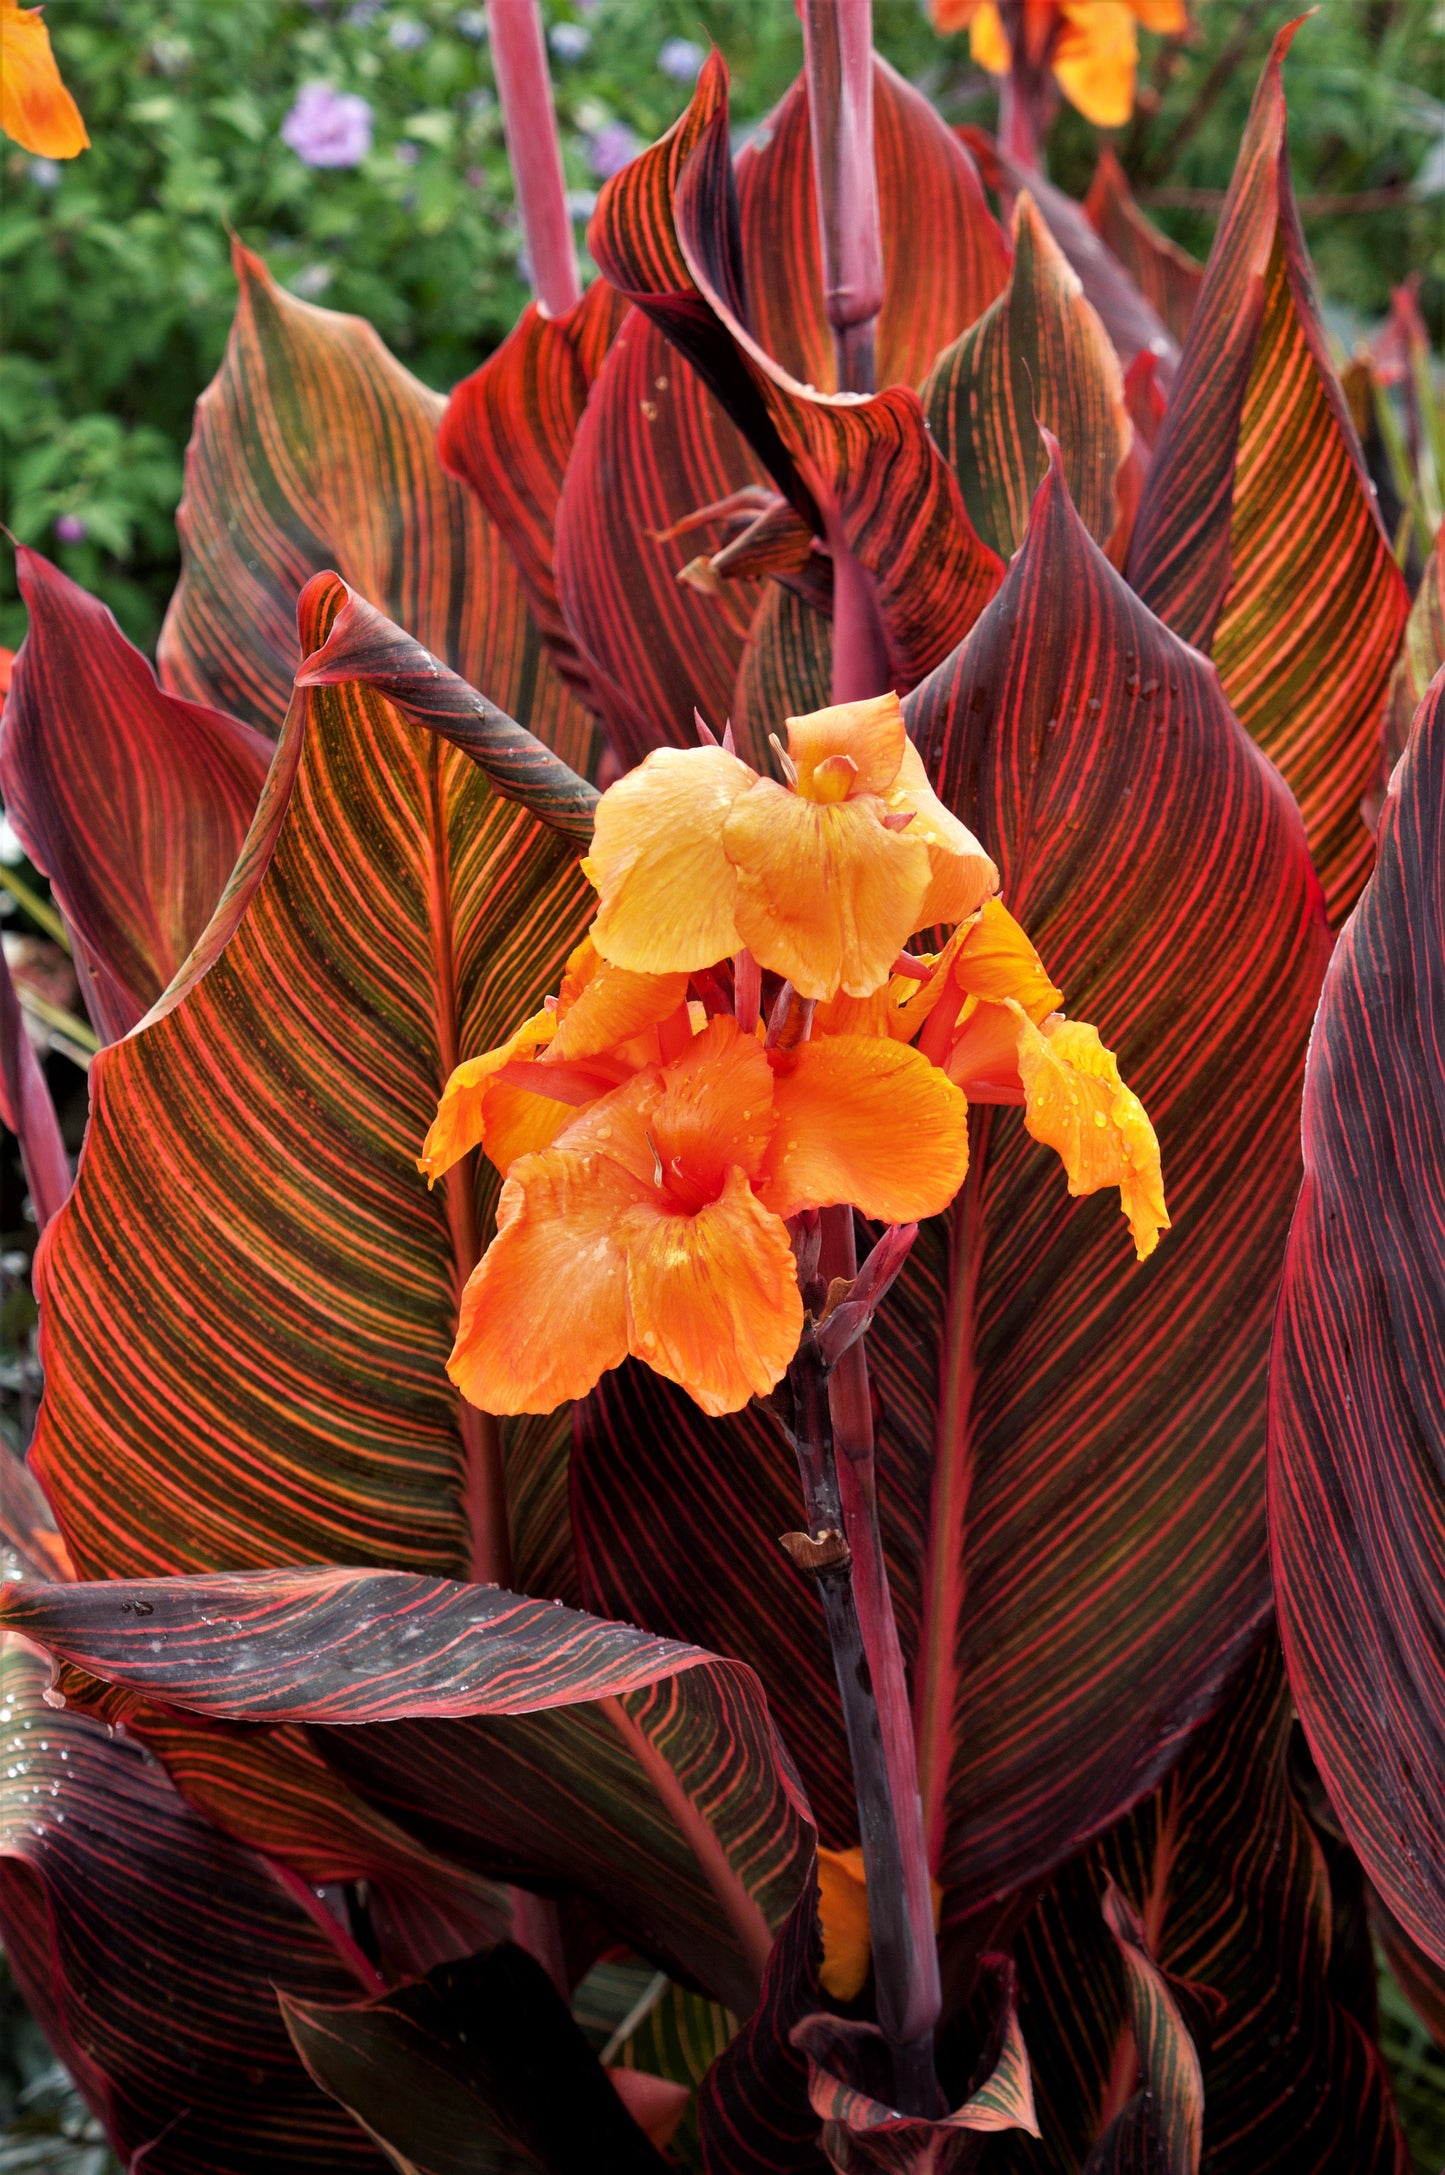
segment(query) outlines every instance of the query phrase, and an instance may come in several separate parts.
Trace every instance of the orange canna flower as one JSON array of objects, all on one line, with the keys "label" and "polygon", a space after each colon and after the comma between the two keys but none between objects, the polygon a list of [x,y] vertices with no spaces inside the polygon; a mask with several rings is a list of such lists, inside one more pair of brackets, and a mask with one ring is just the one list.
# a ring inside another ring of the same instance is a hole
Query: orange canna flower
[{"label": "orange canna flower", "polygon": [[54,159],[70,159],[88,146],[89,138],[75,101],[61,80],[40,8],[21,8],[15,0],[0,0],[0,131],[31,153]]},{"label": "orange canna flower", "polygon": [[[817,1874],[823,1959],[819,1975],[823,1990],[840,2003],[852,2001],[863,1991],[871,1964],[871,1934],[863,1853],[860,1847],[834,1851],[820,1845],[817,1852]],[[944,1891],[939,1881],[932,1880],[935,1931],[939,1925]]]},{"label": "orange canna flower", "polygon": [[945,1074],[910,1047],[886,1039],[849,1037],[781,1056],[725,1015],[708,1021],[671,1062],[644,1066],[564,1122],[549,1146],[514,1162],[501,1192],[496,1237],[467,1284],[449,1374],[469,1400],[495,1413],[544,1412],[586,1393],[630,1353],[682,1387],[712,1416],[736,1410],[777,1384],[796,1348],[804,1320],[786,1216],[844,1201],[885,1222],[909,1221],[942,1211],[966,1174],[968,1148],[966,1100]]},{"label": "orange canna flower", "polygon": [[[1020,28],[1027,59],[1037,67],[1047,63],[1069,101],[1097,127],[1120,127],[1128,120],[1133,109],[1138,59],[1138,27],[1176,36],[1189,27],[1185,0],[1023,0]],[[997,0],[934,0],[933,19],[940,33],[969,28],[972,57],[994,74],[1007,74],[1016,60]]]},{"label": "orange canna flower", "polygon": [[605,960],[636,973],[693,972],[747,948],[763,967],[784,976],[805,999],[866,998],[886,982],[899,949],[916,929],[968,917],[997,886],[997,870],[977,842],[935,797],[907,733],[897,696],[892,694],[787,720],[786,784],[760,776],[725,747],[656,750],[602,796],[585,871],[601,895],[593,936]]}]

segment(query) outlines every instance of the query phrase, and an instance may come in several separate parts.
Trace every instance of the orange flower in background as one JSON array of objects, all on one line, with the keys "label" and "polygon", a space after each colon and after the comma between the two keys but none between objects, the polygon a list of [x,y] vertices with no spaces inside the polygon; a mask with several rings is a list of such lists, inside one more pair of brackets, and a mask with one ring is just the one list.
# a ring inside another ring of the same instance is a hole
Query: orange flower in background
[{"label": "orange flower in background", "polygon": [[543,1412],[583,1394],[630,1353],[683,1387],[711,1416],[733,1411],[777,1384],[796,1348],[804,1320],[786,1216],[845,1201],[883,1222],[904,1222],[941,1212],[963,1181],[968,1155],[966,1099],[921,1053],[889,1040],[846,1038],[781,1057],[726,1016],[711,1019],[670,1064],[647,1066],[565,1122],[548,1148],[515,1161],[501,1192],[496,1237],[467,1284],[450,1375],[470,1401],[496,1413]]},{"label": "orange flower in background", "polygon": [[760,776],[728,749],[657,750],[602,796],[585,870],[601,895],[593,936],[603,958],[637,973],[693,972],[747,947],[762,967],[784,976],[804,998],[866,997],[885,983],[901,946],[918,928],[965,919],[997,888],[997,870],[978,843],[935,797],[907,733],[897,696],[892,694],[787,720],[786,784]]},{"label": "orange flower in background", "polygon": [[[1177,36],[1189,27],[1185,0],[1023,0],[1019,23],[1026,59],[1039,68],[1047,63],[1068,100],[1089,120],[1100,127],[1121,127],[1132,114],[1137,73],[1138,27]],[[933,24],[942,33],[969,28],[972,57],[991,73],[1007,75],[1016,60],[997,0],[933,0]]]},{"label": "orange flower in background", "polygon": [[54,159],[70,159],[88,146],[89,138],[75,101],[61,80],[40,8],[22,9],[15,0],[0,0],[0,131],[33,154]]}]

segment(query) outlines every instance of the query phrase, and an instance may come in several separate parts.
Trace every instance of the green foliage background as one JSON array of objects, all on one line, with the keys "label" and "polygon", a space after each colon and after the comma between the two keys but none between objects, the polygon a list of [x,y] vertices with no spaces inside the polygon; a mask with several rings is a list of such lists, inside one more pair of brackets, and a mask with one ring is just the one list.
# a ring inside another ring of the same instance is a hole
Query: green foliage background
[{"label": "green foliage background", "polygon": [[[227,227],[261,250],[282,280],[310,298],[367,316],[423,380],[446,389],[501,339],[526,297],[481,0],[49,0],[47,15],[63,70],[87,118],[93,148],[62,168],[6,147],[0,233],[6,333],[0,371],[0,515],[20,540],[39,545],[112,605],[131,637],[152,645],[177,566],[172,520],[194,399],[218,363],[233,305]],[[1445,132],[1445,17],[1435,0],[1327,0],[1299,35],[1289,66],[1295,175],[1305,195],[1352,194],[1408,185]],[[688,94],[657,65],[666,38],[715,39],[733,66],[737,120],[745,128],[773,104],[800,65],[800,33],[790,0],[553,0],[547,19],[587,29],[586,53],[554,64],[569,184],[593,191],[588,139],[611,121],[649,140],[672,121]],[[1141,113],[1119,142],[1127,167],[1150,186],[1224,188],[1253,85],[1270,33],[1296,10],[1289,0],[1197,0],[1198,42],[1174,47],[1146,38]],[[1393,283],[1420,265],[1435,322],[1445,304],[1444,197],[1308,219],[1307,226],[1329,297],[1362,319],[1380,316]],[[966,38],[935,38],[918,0],[875,0],[878,45],[954,119],[991,120],[995,93],[969,61]],[[374,148],[356,170],[310,170],[280,141],[279,127],[301,84],[316,79],[365,96],[375,108]],[[1057,179],[1081,191],[1092,167],[1095,133],[1066,110],[1050,152]],[[1188,209],[1158,215],[1198,252],[1208,248],[1210,214]],[[5,569],[0,640],[15,645],[24,623]],[[85,540],[66,544],[53,525],[67,514],[85,522]]]}]

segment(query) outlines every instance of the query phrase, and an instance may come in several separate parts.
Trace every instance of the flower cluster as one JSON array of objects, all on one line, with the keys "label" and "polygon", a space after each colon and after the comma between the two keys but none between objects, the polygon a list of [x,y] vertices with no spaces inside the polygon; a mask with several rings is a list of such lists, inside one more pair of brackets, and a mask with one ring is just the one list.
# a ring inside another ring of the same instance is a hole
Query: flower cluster
[{"label": "flower cluster", "polygon": [[[1094,1028],[1061,1017],[1062,998],[1027,937],[999,901],[994,863],[931,791],[895,695],[788,719],[783,783],[756,773],[725,744],[655,751],[601,798],[586,872],[600,895],[592,930],[571,957],[561,991],[499,1047],[461,1065],[448,1083],[419,1165],[433,1182],[476,1145],[504,1175],[494,1240],[468,1283],[450,1373],[469,1400],[496,1413],[546,1411],[585,1392],[630,1354],[683,1386],[710,1415],[735,1410],[777,1384],[796,1348],[804,1323],[793,1250],[793,1218],[842,1203],[889,1225],[943,1212],[967,1175],[969,1100],[1022,1104],[1027,1128],[1061,1155],[1074,1194],[1117,1184],[1141,1260],[1167,1224],[1154,1131]],[[952,926],[941,952],[912,958],[902,949],[917,930]]]},{"label": "flower cluster", "polygon": [[[1138,26],[1177,38],[1189,29],[1185,0],[1027,0],[1016,13],[1015,35],[1021,39],[1026,62],[1048,66],[1071,104],[1098,127],[1121,127],[1133,111],[1138,59]],[[933,0],[934,25],[943,33],[969,28],[972,59],[994,74],[1005,75],[1019,62],[997,0]]]}]

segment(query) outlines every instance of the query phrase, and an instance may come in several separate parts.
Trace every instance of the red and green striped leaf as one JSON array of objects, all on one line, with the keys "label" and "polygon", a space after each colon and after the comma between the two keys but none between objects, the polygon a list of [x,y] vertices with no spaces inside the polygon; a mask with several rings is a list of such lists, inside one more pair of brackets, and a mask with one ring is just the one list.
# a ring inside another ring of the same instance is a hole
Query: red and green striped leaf
[{"label": "red and green striped leaf", "polygon": [[1090,223],[1182,348],[1187,337],[1203,278],[1204,267],[1154,225],[1137,205],[1112,147],[1105,142],[1083,208]]},{"label": "red and green striped leaf", "polygon": [[1277,1643],[1271,1634],[1241,1670],[1217,1716],[1199,1732],[1165,1785],[1060,1875],[1030,1915],[1017,1940],[1022,2024],[1032,2055],[1044,2148],[1017,2166],[1041,2175],[1075,2175],[1096,2139],[1118,2121],[1137,2086],[1153,2090],[1118,1946],[1105,1929],[1100,1903],[1112,1885],[1143,1922],[1147,1947],[1197,2040],[1203,2083],[1202,2167],[1218,2175],[1404,2175],[1407,2164],[1382,2055],[1333,1991],[1330,1881],[1318,1842],[1291,1792],[1287,1762],[1292,1715]]},{"label": "red and green striped leaf", "polygon": [[1337,1817],[1390,1911],[1429,1958],[1445,1964],[1445,1496],[1445,882],[1445,674],[1435,679],[1394,777],[1380,828],[1377,868],[1334,954],[1314,1031],[1304,1101],[1305,1180],[1286,1262],[1271,1377],[1271,1529],[1281,1630],[1300,1716]]},{"label": "red and green striped leaf", "polygon": [[48,2038],[126,2161],[155,2175],[380,2175],[386,2163],[352,2120],[312,2084],[292,2050],[276,2000],[277,1986],[307,2002],[337,2003],[361,1990],[343,1960],[340,1928],[334,1944],[262,1860],[234,1846],[182,1802],[155,1764],[96,1720],[45,1704],[49,1664],[19,1641],[7,1637],[0,1648],[0,1722],[7,1762],[0,1786],[0,1930],[9,1964]]},{"label": "red and green striped leaf", "polygon": [[666,2164],[629,2115],[552,1982],[524,1950],[506,1945],[452,1964],[362,2004],[328,2006],[281,1996],[281,2007],[294,2044],[310,2075],[386,2147],[395,2164],[419,2175],[662,2175]]},{"label": "red and green striped leaf", "polygon": [[482,1873],[579,1893],[620,1939],[740,2010],[750,2009],[774,1929],[787,1915],[812,1856],[814,1831],[752,1671],[689,1646],[502,1590],[395,1572],[292,1570],[217,1578],[6,1589],[0,1608],[9,1623],[92,1675],[185,1711],[247,1721],[308,1723],[320,1751],[362,1793],[420,1840]]},{"label": "red and green striped leaf", "polygon": [[[442,1370],[488,1203],[459,1171],[430,1195],[414,1166],[442,1084],[462,1054],[497,1042],[551,988],[586,919],[589,894],[568,844],[492,788],[475,763],[362,688],[315,688],[297,695],[239,871],[184,974],[139,1033],[101,1053],[92,1072],[93,1119],[75,1192],[49,1234],[39,1269],[47,1382],[34,1460],[83,1577],[332,1560],[505,1574],[510,1549],[499,1505],[496,1432],[453,1392]],[[335,580],[318,581],[303,599],[302,647],[319,650],[349,596]]]},{"label": "red and green striped leaf", "polygon": [[1437,533],[1412,604],[1392,684],[1386,719],[1382,780],[1387,780],[1391,769],[1404,751],[1411,725],[1436,673],[1445,665],[1445,580],[1440,537]]},{"label": "red and green striped leaf", "polygon": [[1173,1988],[1152,1953],[1144,1923],[1130,1901],[1108,1879],[1103,1892],[1102,1912],[1124,1971],[1126,2009],[1139,2085],[1090,2153],[1083,2175],[1130,2175],[1134,2169],[1157,2170],[1157,2175],[1198,2175],[1202,2145],[1205,2096],[1199,2054]]},{"label": "red and green striped leaf", "polygon": [[1187,640],[1213,655],[1226,694],[1240,719],[1281,768],[1301,807],[1332,920],[1337,926],[1358,894],[1374,850],[1360,803],[1377,782],[1382,710],[1408,607],[1408,594],[1380,520],[1372,486],[1328,352],[1289,178],[1281,65],[1296,26],[1280,31],[1259,86],[1135,524],[1127,571],[1143,600]]},{"label": "red and green striped leaf", "polygon": [[218,710],[162,692],[147,659],[124,638],[111,613],[39,554],[17,550],[17,578],[29,615],[28,632],[16,659],[0,740],[0,788],[8,815],[32,862],[48,875],[86,972],[86,995],[94,1025],[109,1040],[127,1033],[167,987],[209,919],[229,877],[257,806],[272,750],[265,737]]},{"label": "red and green striped leaf", "polygon": [[931,432],[958,479],[972,527],[1003,558],[1011,557],[1023,538],[1035,489],[1049,464],[1039,424],[1058,439],[1070,492],[1084,525],[1100,546],[1107,546],[1119,519],[1118,479],[1132,440],[1119,363],[1100,321],[1027,193],[1016,204],[1011,284],[979,319],[938,357],[921,393]]},{"label": "red and green striped leaf", "polygon": [[508,545],[533,615],[563,678],[596,710],[599,702],[558,600],[555,564],[556,511],[587,397],[627,312],[627,302],[605,281],[598,281],[564,318],[549,318],[531,303],[503,345],[451,393],[439,431],[438,449],[443,468],[472,488]]},{"label": "red and green striped leaf", "polygon": [[591,760],[593,727],[550,663],[501,534],[471,491],[444,473],[434,441],[446,405],[393,359],[368,323],[301,302],[274,283],[260,259],[237,243],[232,250],[241,293],[226,358],[198,406],[180,515],[184,571],[160,638],[160,672],[168,691],[222,706],[272,735],[286,716],[298,654],[295,635],[297,598],[312,575],[331,569],[584,772]]},{"label": "red and green striped leaf", "polygon": [[[1226,708],[1212,670],[1147,613],[1087,537],[1056,468],[1040,489],[1027,539],[1001,591],[955,657],[908,700],[909,721],[940,792],[1002,865],[1005,900],[1033,935],[1076,1016],[1094,1021],[1158,1126],[1174,1227],[1148,1265],[1136,1267],[1113,1199],[1068,1200],[1062,1172],[1010,1110],[975,1113],[972,1174],[951,1217],[925,1227],[869,1341],[880,1408],[880,1501],[895,1600],[912,1671],[929,1822],[952,1921],[1043,1875],[1155,1785],[1213,1702],[1269,1605],[1262,1483],[1264,1374],[1276,1274],[1297,1186],[1298,1079],[1329,940],[1299,818],[1281,781]],[[812,1596],[775,1544],[796,1514],[790,1458],[765,1413],[708,1423],[648,1374],[627,1368],[606,1380],[581,1412],[571,1496],[579,1570],[587,1605],[747,1658],[760,1672],[830,1847],[856,1839],[834,1687]]]},{"label": "red and green striped leaf", "polygon": [[0,952],[0,1121],[16,1138],[30,1200],[39,1229],[42,1233],[66,1200],[71,1186],[71,1171],[53,1100],[38,1058],[30,1040],[9,964]]},{"label": "red and green striped leaf", "polygon": [[794,2026],[824,2005],[819,1976],[822,1963],[816,1872],[812,1869],[775,1941],[766,1966],[756,2011],[711,2067],[698,2093],[699,2137],[705,2175],[826,2175],[828,2164],[818,2142],[819,2123],[808,2096],[806,2058],[791,2040]]}]

